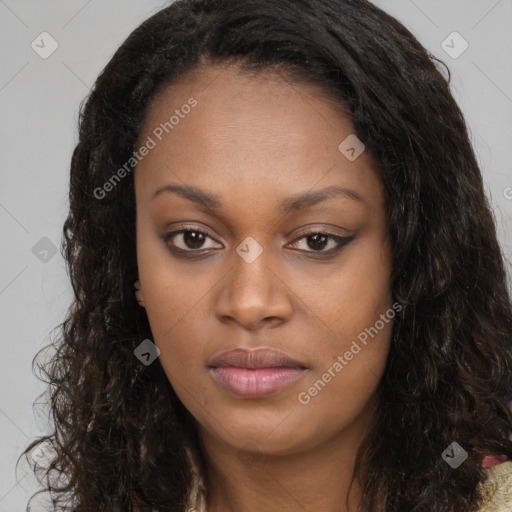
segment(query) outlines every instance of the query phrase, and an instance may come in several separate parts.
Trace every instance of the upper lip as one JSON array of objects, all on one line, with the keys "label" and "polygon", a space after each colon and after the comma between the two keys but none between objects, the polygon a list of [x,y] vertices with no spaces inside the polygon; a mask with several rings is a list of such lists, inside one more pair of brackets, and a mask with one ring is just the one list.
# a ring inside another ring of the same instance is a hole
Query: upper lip
[{"label": "upper lip", "polygon": [[217,356],[213,358],[209,366],[212,367],[224,367],[229,366],[243,368],[251,368],[288,367],[305,369],[306,367],[298,361],[291,358],[285,353],[277,349],[265,348],[260,348],[252,350],[244,348],[235,348],[221,353]]}]

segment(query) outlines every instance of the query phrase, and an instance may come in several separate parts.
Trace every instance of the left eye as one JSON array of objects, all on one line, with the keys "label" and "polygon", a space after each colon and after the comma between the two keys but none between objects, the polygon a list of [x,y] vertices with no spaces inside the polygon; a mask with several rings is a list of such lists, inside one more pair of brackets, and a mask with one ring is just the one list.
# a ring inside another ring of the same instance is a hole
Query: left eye
[{"label": "left eye", "polygon": [[[346,238],[336,235],[319,231],[312,231],[302,235],[292,244],[296,246],[302,240],[306,241],[306,246],[313,250],[301,249],[307,252],[311,252],[328,253],[335,252],[350,242],[353,238]],[[334,247],[324,251],[325,247],[329,245],[329,240]]]}]

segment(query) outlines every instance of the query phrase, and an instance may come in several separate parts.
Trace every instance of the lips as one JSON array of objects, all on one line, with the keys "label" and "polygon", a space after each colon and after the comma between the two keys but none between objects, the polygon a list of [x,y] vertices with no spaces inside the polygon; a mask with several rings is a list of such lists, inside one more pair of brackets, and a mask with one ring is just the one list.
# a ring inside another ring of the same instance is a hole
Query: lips
[{"label": "lips", "polygon": [[262,348],[251,350],[240,348],[230,350],[226,351],[213,358],[209,366],[210,368],[231,367],[251,369],[274,368],[293,368],[304,369],[307,367],[288,356],[286,353],[276,349]]},{"label": "lips", "polygon": [[252,369],[232,367],[218,367],[209,369],[213,378],[227,390],[233,394],[243,398],[260,398],[272,395],[298,380],[307,370],[299,368],[291,368],[285,367]]},{"label": "lips", "polygon": [[243,348],[226,351],[213,358],[209,366],[209,371],[214,380],[231,393],[245,399],[254,398],[263,398],[276,393],[301,378],[307,369],[303,364],[277,349],[262,348],[251,351]]}]

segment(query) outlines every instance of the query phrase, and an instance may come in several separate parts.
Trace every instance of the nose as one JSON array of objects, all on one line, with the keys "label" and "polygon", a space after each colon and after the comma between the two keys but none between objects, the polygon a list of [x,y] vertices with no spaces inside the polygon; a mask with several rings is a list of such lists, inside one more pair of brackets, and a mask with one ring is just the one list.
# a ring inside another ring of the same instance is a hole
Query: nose
[{"label": "nose", "polygon": [[292,293],[276,266],[272,265],[264,250],[256,260],[249,263],[237,254],[234,255],[233,267],[221,281],[222,285],[221,291],[215,302],[215,314],[222,323],[236,322],[246,329],[253,331],[268,326],[277,326],[290,320],[293,310],[291,298]]}]

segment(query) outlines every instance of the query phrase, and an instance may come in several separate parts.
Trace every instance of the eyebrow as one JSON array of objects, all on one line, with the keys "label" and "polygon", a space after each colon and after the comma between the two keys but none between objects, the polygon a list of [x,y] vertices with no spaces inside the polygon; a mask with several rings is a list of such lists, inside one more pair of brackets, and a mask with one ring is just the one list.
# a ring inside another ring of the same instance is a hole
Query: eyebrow
[{"label": "eyebrow", "polygon": [[[280,204],[280,211],[284,214],[290,214],[313,206],[323,201],[340,195],[359,202],[365,202],[361,195],[354,190],[349,189],[336,186],[330,186],[320,190],[296,194],[285,199]],[[189,185],[180,185],[170,184],[156,190],[151,198],[154,199],[165,192],[174,193],[183,198],[196,203],[211,210],[217,210],[223,208],[223,203],[219,195],[207,192],[197,187]]]}]

